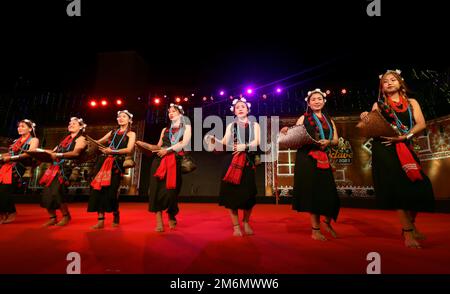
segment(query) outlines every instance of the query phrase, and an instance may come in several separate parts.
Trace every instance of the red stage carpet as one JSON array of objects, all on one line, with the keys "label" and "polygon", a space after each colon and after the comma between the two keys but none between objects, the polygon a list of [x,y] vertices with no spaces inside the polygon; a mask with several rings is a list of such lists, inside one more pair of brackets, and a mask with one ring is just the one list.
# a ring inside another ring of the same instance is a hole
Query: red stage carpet
[{"label": "red stage carpet", "polygon": [[160,233],[154,232],[155,221],[154,215],[148,212],[146,203],[122,203],[121,208],[121,227],[111,228],[112,216],[108,213],[104,230],[93,230],[89,227],[96,223],[96,214],[87,213],[85,204],[78,203],[71,205],[73,221],[66,227],[41,228],[40,225],[48,220],[45,210],[35,205],[17,205],[18,215],[15,223],[0,225],[0,273],[66,273],[66,257],[69,252],[78,252],[81,256],[81,273],[156,273],[160,274],[213,273],[288,273],[292,274],[317,273],[338,273],[365,274],[368,263],[365,258],[369,252],[378,252],[381,256],[381,273],[441,273],[450,274],[450,214],[421,214],[418,218],[419,227],[429,238],[422,243],[424,248],[420,250],[405,248],[400,234],[401,229],[395,212],[358,209],[343,209],[335,227],[341,238],[325,242],[315,241],[310,238],[309,214],[293,212],[289,205],[274,205],[260,204],[255,207],[253,218],[254,236],[233,237],[228,211],[214,204],[181,204],[177,230]]}]

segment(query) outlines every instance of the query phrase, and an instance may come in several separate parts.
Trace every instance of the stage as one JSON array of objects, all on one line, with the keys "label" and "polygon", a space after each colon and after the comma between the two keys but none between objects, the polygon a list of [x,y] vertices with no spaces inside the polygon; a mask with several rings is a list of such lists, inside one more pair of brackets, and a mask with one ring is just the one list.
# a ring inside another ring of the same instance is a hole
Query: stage
[{"label": "stage", "polygon": [[69,263],[66,259],[68,252],[78,252],[81,257],[81,274],[233,274],[365,274],[369,262],[366,258],[369,252],[378,252],[381,257],[381,272],[385,274],[450,274],[450,236],[447,231],[450,226],[450,214],[419,214],[417,225],[428,238],[422,242],[423,250],[411,249],[404,247],[396,212],[364,209],[342,208],[335,229],[341,237],[331,240],[331,236],[323,232],[329,241],[323,242],[311,240],[309,214],[292,211],[290,205],[259,204],[255,206],[252,222],[255,236],[233,237],[228,211],[216,204],[181,203],[177,229],[170,232],[167,223],[167,215],[164,215],[166,230],[163,234],[154,232],[155,222],[154,214],[147,212],[147,203],[121,203],[121,225],[117,228],[111,227],[112,215],[108,214],[103,231],[90,229],[96,222],[96,214],[86,212],[86,203],[75,203],[70,205],[73,221],[66,227],[40,227],[48,219],[46,211],[35,204],[17,204],[18,215],[14,223],[0,225],[0,274],[65,274]]}]

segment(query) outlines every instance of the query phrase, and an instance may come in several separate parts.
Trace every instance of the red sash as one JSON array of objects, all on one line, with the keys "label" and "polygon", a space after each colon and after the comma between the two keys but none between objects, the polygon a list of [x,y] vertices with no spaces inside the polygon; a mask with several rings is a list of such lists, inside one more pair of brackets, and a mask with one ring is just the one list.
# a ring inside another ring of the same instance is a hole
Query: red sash
[{"label": "red sash", "polygon": [[176,187],[176,159],[175,154],[176,153],[172,152],[170,153],[165,155],[161,160],[160,164],[155,173],[154,176],[160,180],[162,180],[166,177],[166,189],[175,189]]},{"label": "red sash", "polygon": [[236,184],[236,185],[240,184],[243,171],[244,168],[246,163],[246,153],[244,152],[240,152],[236,154],[235,154],[224,178],[223,177],[223,181],[228,182],[232,184]]},{"label": "red sash", "polygon": [[[58,173],[60,168],[58,164],[54,164],[48,168],[42,177],[39,182],[40,185],[44,185],[48,188],[51,184],[53,180]],[[61,178],[59,180],[61,184],[63,182]]]},{"label": "red sash", "polygon": [[330,168],[330,164],[329,163],[327,154],[323,151],[317,150],[313,150],[309,152],[308,155],[317,160],[317,167],[321,169],[326,169]]},{"label": "red sash", "polygon": [[396,144],[396,148],[397,154],[401,164],[402,168],[405,172],[410,180],[413,182],[419,180],[423,180],[423,178],[420,172],[421,168],[420,166],[415,160],[409,149],[406,145],[405,143],[401,142]]},{"label": "red sash", "polygon": [[101,190],[101,188],[106,186],[110,186],[111,182],[112,166],[113,168],[114,160],[115,160],[113,156],[109,155],[104,161],[100,170],[95,177],[91,183],[91,186],[96,190]]},{"label": "red sash", "polygon": [[12,170],[14,166],[14,163],[6,163],[2,165],[0,169],[0,184],[12,184]]}]

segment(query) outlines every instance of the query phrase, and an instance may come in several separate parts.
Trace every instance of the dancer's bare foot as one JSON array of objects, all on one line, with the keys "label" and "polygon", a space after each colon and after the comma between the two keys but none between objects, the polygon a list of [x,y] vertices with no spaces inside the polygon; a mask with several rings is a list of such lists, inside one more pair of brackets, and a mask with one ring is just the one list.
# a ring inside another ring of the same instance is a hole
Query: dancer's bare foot
[{"label": "dancer's bare foot", "polygon": [[118,227],[120,222],[120,213],[118,210],[117,212],[113,212],[113,218],[112,227]]},{"label": "dancer's bare foot", "polygon": [[0,223],[1,225],[6,218],[6,214],[2,213],[1,215],[0,213]]},{"label": "dancer's bare foot", "polygon": [[169,223],[169,227],[172,231],[173,230],[176,228],[177,222],[176,220],[172,220],[172,219],[168,221]]},{"label": "dancer's bare foot", "polygon": [[50,220],[48,221],[42,225],[42,227],[46,227],[55,225],[57,222],[57,218],[56,216],[52,216],[48,219]]},{"label": "dancer's bare foot", "polygon": [[415,226],[416,225],[412,225],[414,226],[413,233],[415,239],[420,240],[425,240],[426,238],[426,236],[418,230]]},{"label": "dancer's bare foot", "polygon": [[333,238],[337,238],[338,237],[336,232],[331,225],[331,220],[330,222],[324,221],[323,223],[325,224],[325,228],[328,233],[330,233]]},{"label": "dancer's bare foot", "polygon": [[235,236],[239,237],[243,236],[241,229],[240,230],[240,226],[241,225],[237,224],[233,226],[233,236]]},{"label": "dancer's bare foot", "polygon": [[15,220],[16,216],[16,215],[15,211],[14,213],[8,213],[6,217],[3,221],[2,223],[5,224],[11,223]]},{"label": "dancer's bare foot", "polygon": [[64,215],[62,219],[57,224],[56,222],[56,226],[64,226],[68,224],[70,222],[71,218],[70,214],[65,214],[67,215]]},{"label": "dancer's bare foot", "polygon": [[164,232],[164,229],[163,224],[158,224],[155,228],[155,232]]},{"label": "dancer's bare foot", "polygon": [[312,227],[312,236],[311,234],[312,239],[320,241],[327,241],[326,237],[321,233],[320,228],[316,228]]},{"label": "dancer's bare foot", "polygon": [[98,220],[97,224],[93,226],[91,226],[91,229],[103,229],[104,227],[104,219],[106,218],[102,217],[99,217]]},{"label": "dancer's bare foot", "polygon": [[157,212],[156,215],[156,224],[155,231],[158,232],[164,232],[164,227],[163,223],[162,214],[161,212]]},{"label": "dancer's bare foot", "polygon": [[405,241],[404,242],[406,247],[411,248],[419,249],[422,248],[420,244],[417,240],[414,235],[414,229],[403,229],[402,232],[402,234],[405,239]]},{"label": "dancer's bare foot", "polygon": [[253,235],[254,233],[254,232],[248,222],[244,222],[244,232],[248,235]]}]

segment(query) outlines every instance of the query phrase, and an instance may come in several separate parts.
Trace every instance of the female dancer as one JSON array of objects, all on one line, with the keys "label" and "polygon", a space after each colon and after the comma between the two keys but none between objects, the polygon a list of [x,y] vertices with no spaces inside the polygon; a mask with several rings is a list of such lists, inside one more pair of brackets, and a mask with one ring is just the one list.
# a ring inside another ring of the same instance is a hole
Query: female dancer
[{"label": "female dancer", "polygon": [[125,160],[125,156],[133,153],[136,137],[135,132],[131,131],[131,127],[133,115],[127,110],[123,110],[117,112],[117,120],[119,127],[108,132],[104,137],[96,141],[101,144],[106,143],[108,147],[99,149],[103,154],[98,159],[96,165],[97,174],[91,183],[92,191],[88,205],[88,212],[98,212],[98,223],[90,228],[101,230],[104,226],[105,212],[113,212],[113,221],[112,226],[117,227],[120,221],[118,195],[122,176],[125,170],[123,165]]},{"label": "female dancer", "polygon": [[233,145],[233,154],[229,153],[227,157],[222,175],[222,180],[220,185],[219,200],[219,205],[229,209],[232,223],[234,236],[242,236],[241,225],[240,227],[238,210],[243,209],[243,223],[244,231],[248,236],[254,233],[252,228],[249,223],[252,210],[256,202],[256,197],[257,191],[255,175],[255,156],[260,143],[260,125],[256,122],[251,122],[248,117],[251,105],[243,96],[238,99],[234,99],[230,108],[236,117],[234,122],[230,123],[226,128],[225,134],[220,143],[227,146]]},{"label": "female dancer", "polygon": [[13,193],[16,187],[21,187],[24,181],[23,178],[25,171],[27,165],[31,165],[31,159],[29,155],[23,152],[27,150],[33,151],[39,146],[39,140],[36,138],[35,131],[36,124],[28,119],[24,119],[19,122],[17,126],[17,131],[20,136],[9,148],[8,153],[2,154],[0,162],[1,166],[0,171],[0,223],[7,224],[13,222],[16,216],[16,210]]},{"label": "female dancer", "polygon": [[[380,76],[379,93],[378,101],[373,104],[372,110],[379,110],[391,125],[395,126],[400,133],[397,137],[386,137],[374,138],[372,145],[372,173],[376,197],[380,208],[397,210],[402,227],[402,231],[406,247],[417,248],[422,247],[418,241],[426,237],[419,232],[415,224],[418,211],[434,211],[434,196],[430,180],[422,171],[417,157],[412,148],[411,141],[412,137],[426,128],[426,123],[418,101],[407,96],[407,88],[399,70],[389,70],[384,74]],[[366,111],[361,114],[361,119],[366,119],[368,114]]]},{"label": "female dancer", "polygon": [[182,182],[181,161],[183,155],[183,148],[189,144],[191,137],[191,126],[189,120],[184,117],[184,112],[182,106],[174,104],[170,104],[168,111],[168,115],[170,120],[170,125],[162,130],[158,144],[152,147],[159,150],[157,153],[158,157],[152,162],[150,185],[149,211],[156,213],[156,226],[155,231],[160,232],[164,231],[162,212],[167,209],[168,216],[169,228],[174,229],[177,223],[176,216],[179,212],[178,203],[178,196],[181,189]]},{"label": "female dancer", "polygon": [[[48,151],[51,155],[54,162],[46,171],[40,180],[39,184],[44,185],[44,189],[42,195],[41,207],[47,209],[50,219],[42,226],[53,226],[51,225],[63,226],[67,225],[71,219],[71,216],[67,205],[68,199],[68,187],[70,184],[70,178],[72,171],[72,161],[80,156],[84,151],[86,147],[86,142],[83,134],[87,125],[83,122],[82,118],[72,117],[69,122],[68,129],[69,133],[52,151]],[[60,209],[63,217],[61,221],[57,222],[56,210]]]},{"label": "female dancer", "polygon": [[[324,216],[324,222],[326,229],[333,237],[337,237],[336,233],[330,224],[333,218],[336,222],[340,207],[340,202],[337,194],[337,190],[328,156],[325,151],[329,146],[338,144],[338,136],[335,125],[332,119],[322,111],[326,101],[326,95],[319,88],[309,92],[305,99],[307,103],[307,109],[304,115],[299,118],[296,125],[304,125],[309,134],[319,142],[319,145],[313,144],[305,145],[297,149],[294,176],[293,201],[293,209],[299,211],[305,211],[310,213],[312,228],[312,239],[323,241],[327,240],[320,230],[320,216]],[[287,132],[287,126],[280,131]]]}]

